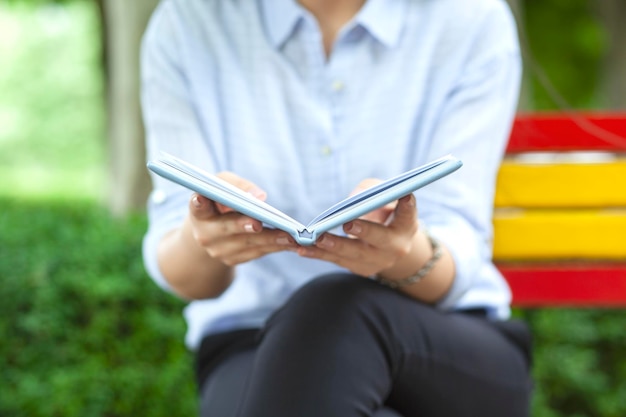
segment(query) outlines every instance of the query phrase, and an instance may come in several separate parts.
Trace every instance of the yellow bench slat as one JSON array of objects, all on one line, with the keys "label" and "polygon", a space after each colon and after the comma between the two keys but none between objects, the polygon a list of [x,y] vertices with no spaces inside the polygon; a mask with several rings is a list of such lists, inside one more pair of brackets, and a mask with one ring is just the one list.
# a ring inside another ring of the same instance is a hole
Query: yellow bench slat
[{"label": "yellow bench slat", "polygon": [[494,258],[498,260],[524,260],[535,259],[539,260],[554,259],[626,259],[626,209],[600,210],[582,210],[529,210],[525,211],[505,210],[497,210],[494,219]]},{"label": "yellow bench slat", "polygon": [[626,159],[621,158],[609,163],[592,163],[524,164],[512,161],[504,161],[499,171],[495,201],[496,207],[616,207],[626,207]]}]

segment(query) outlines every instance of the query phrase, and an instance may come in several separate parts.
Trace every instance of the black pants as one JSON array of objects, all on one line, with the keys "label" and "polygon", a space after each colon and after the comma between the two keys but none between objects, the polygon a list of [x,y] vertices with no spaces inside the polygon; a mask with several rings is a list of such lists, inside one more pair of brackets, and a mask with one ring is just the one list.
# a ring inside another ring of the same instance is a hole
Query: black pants
[{"label": "black pants", "polygon": [[346,274],[336,274],[316,279],[297,291],[288,302],[272,316],[263,330],[242,330],[206,337],[199,350],[197,366],[201,395],[201,416],[206,417],[353,417],[359,416],[401,417],[527,417],[532,383],[529,374],[530,336],[525,326],[516,321],[492,323],[480,311],[443,313],[375,282]]}]

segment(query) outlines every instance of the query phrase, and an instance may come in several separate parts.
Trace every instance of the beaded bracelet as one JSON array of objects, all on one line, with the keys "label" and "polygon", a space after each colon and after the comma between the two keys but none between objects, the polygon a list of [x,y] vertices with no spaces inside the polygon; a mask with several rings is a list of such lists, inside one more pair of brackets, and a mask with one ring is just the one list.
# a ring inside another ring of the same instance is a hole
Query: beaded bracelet
[{"label": "beaded bracelet", "polygon": [[403,287],[417,283],[423,279],[432,269],[437,261],[441,258],[443,251],[438,241],[427,233],[426,233],[433,251],[432,257],[414,274],[406,278],[399,280],[390,280],[377,276],[376,280],[382,284],[394,289]]}]

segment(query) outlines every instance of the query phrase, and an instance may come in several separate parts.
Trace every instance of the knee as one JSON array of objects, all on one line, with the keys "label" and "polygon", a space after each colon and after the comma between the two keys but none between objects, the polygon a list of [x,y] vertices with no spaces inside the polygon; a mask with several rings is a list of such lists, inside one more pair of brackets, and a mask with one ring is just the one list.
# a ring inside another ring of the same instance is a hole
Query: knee
[{"label": "knee", "polygon": [[384,289],[378,284],[365,278],[346,273],[337,273],[320,276],[306,284],[294,293],[285,307],[290,310],[314,310],[319,314],[337,316],[354,311],[358,306],[367,301],[368,298],[374,298],[373,294]]},{"label": "knee", "polygon": [[387,301],[385,295],[389,290],[377,283],[365,278],[345,273],[336,273],[319,277],[306,284],[292,295],[283,307],[279,309],[269,321],[268,326],[280,325],[285,326],[290,324],[311,333],[320,330],[326,333],[332,328],[344,329],[355,326],[364,320],[370,321],[373,315],[377,315],[385,310],[384,305]]},{"label": "knee", "polygon": [[430,315],[434,314],[432,308],[411,299],[407,296],[371,280],[348,274],[333,274],[317,278],[299,289],[270,319],[261,333],[263,342],[282,352],[297,352],[304,357],[312,357],[319,354],[352,355],[354,346],[369,346],[377,353],[382,353],[387,363],[391,363],[392,352],[403,350],[404,340],[409,333],[419,340],[424,340],[421,329],[428,327],[419,325],[420,320],[427,322]]}]

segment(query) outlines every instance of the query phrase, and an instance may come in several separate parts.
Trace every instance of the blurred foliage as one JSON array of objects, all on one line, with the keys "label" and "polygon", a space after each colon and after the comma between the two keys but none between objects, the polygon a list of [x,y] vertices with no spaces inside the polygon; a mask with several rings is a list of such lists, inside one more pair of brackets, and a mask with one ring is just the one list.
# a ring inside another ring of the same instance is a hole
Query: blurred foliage
[{"label": "blurred foliage", "polygon": [[0,194],[35,197],[82,196],[86,198],[97,198],[102,192],[104,181],[104,106],[96,7],[90,2],[72,3],[68,6],[50,5],[35,7],[19,2],[7,5],[0,2],[0,179]]},{"label": "blurred foliage", "polygon": [[[146,227],[144,215],[115,221],[97,204],[104,182],[104,109],[98,17],[94,0],[0,0],[0,203],[0,330],[6,339],[0,346],[2,385],[0,392],[0,415],[21,417],[162,416],[196,415],[191,356],[182,344],[185,327],[180,311],[184,304],[157,288],[145,274],[141,262],[140,241]],[[564,310],[538,309],[515,312],[529,322],[536,337],[534,417],[622,417],[626,415],[626,356],[624,330],[625,310]],[[608,36],[594,13],[592,0],[525,0],[525,29],[533,57],[559,93],[576,108],[597,108],[603,105],[598,83]],[[531,106],[536,109],[560,108],[538,77],[538,72],[529,67]]]},{"label": "blurred foliage", "polygon": [[[523,4],[524,24],[522,35],[526,72],[529,82],[530,108],[537,110],[566,110],[563,106],[568,104],[575,108],[598,108],[603,106],[599,82],[604,59],[607,53],[609,35],[599,17],[593,0],[547,0],[537,1],[525,0]],[[541,78],[542,72],[547,79],[548,85]],[[559,98],[555,100],[552,87]],[[559,103],[562,98],[567,103]]]},{"label": "blurred foliage", "polygon": [[533,406],[533,417],[621,417],[626,416],[626,348],[624,331],[626,320],[626,310],[620,309],[607,310],[587,309],[536,309],[517,312],[531,325],[535,339],[533,372],[536,385]]},{"label": "blurred foliage", "polygon": [[[140,254],[141,238],[146,226],[143,214],[123,220],[114,219],[94,202],[18,202],[0,198],[0,332],[7,337],[0,347],[3,387],[0,391],[0,415],[23,417],[116,417],[140,415],[146,417],[195,415],[196,403],[192,371],[192,356],[183,345],[185,326],[180,313],[184,303],[158,289],[144,273]],[[625,310],[586,310],[538,309],[515,312],[530,324],[536,337],[534,371],[536,386],[533,417],[622,417],[626,415],[626,350],[624,336]]]},{"label": "blurred foliage", "polygon": [[3,199],[0,203],[0,331],[5,337],[0,346],[0,367],[2,375],[0,394],[0,415],[18,417],[65,417],[118,416],[169,417],[195,414],[195,390],[192,371],[192,358],[183,345],[184,327],[181,311],[183,304],[155,286],[145,274],[141,260],[141,238],[146,226],[144,216],[135,216],[125,220],[114,220],[102,209],[92,203],[19,203]]}]

